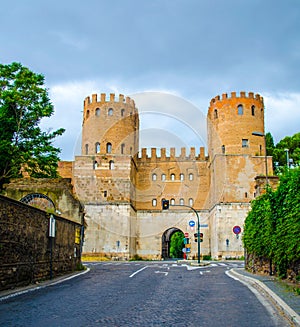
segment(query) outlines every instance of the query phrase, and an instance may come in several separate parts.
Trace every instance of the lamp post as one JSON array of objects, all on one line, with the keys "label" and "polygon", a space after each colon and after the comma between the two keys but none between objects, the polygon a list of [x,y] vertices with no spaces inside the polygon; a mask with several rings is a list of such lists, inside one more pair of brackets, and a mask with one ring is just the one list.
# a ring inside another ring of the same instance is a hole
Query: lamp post
[{"label": "lamp post", "polygon": [[252,135],[262,137],[264,138],[265,154],[265,165],[266,181],[266,185],[270,184],[268,182],[268,171],[267,154],[266,137],[267,136],[263,133],[259,132],[252,132]]},{"label": "lamp post", "polygon": [[191,208],[189,209],[193,210],[197,217],[197,249],[198,247],[197,252],[198,265],[199,263],[200,265],[200,220],[199,216],[197,212],[193,207],[186,205],[177,205],[173,204],[175,205],[170,204],[170,206],[175,206]]},{"label": "lamp post", "polygon": [[287,168],[289,168],[289,149],[284,149],[284,150],[286,153],[286,160]]}]

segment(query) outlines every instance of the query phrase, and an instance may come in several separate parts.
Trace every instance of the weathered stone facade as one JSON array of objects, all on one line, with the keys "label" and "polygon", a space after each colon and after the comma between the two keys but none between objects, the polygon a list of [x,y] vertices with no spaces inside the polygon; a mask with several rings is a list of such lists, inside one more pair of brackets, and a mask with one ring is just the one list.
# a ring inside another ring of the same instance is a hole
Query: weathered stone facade
[{"label": "weathered stone facade", "polygon": [[[264,138],[252,134],[258,132],[264,135],[264,107],[263,98],[257,94],[242,92],[238,95],[233,91],[229,97],[226,93],[211,100],[207,115],[208,155],[205,155],[205,149],[201,147],[198,156],[194,147],[189,150],[182,148],[179,155],[175,153],[175,148],[171,148],[168,156],[166,149],[151,149],[151,156],[143,148],[139,154],[139,116],[133,100],[122,95],[117,98],[112,93],[107,100],[105,94],[101,94],[100,98],[95,94],[85,99],[84,104],[82,136],[82,153],[72,162],[61,162],[59,171],[62,177],[72,178],[73,190],[85,207],[86,233],[84,252],[115,257],[129,258],[136,254],[145,258],[160,258],[168,256],[168,243],[172,234],[178,230],[192,235],[198,230],[188,224],[192,220],[198,223],[194,212],[181,204],[193,207],[198,213],[204,240],[201,244],[201,255],[210,255],[215,258],[239,257],[244,254],[240,234],[233,233],[233,226],[240,226],[243,232],[243,222],[256,192],[255,177],[265,175],[265,160],[267,160],[269,175],[272,175],[272,157],[265,157]],[[168,211],[161,211],[161,199],[168,199],[172,205]],[[197,252],[197,244],[192,242],[190,257],[195,257]]]},{"label": "weathered stone facade", "polygon": [[[84,209],[79,200],[74,195],[73,188],[70,178],[59,178],[55,179],[43,178],[18,178],[16,179],[12,179],[9,184],[5,185],[3,195],[16,200],[26,203],[54,214],[60,215],[65,218],[74,221],[78,223],[83,224]],[[51,202],[49,206],[47,206],[47,202]],[[70,165],[69,170],[70,172]]]},{"label": "weathered stone facade", "polygon": [[2,290],[25,285],[74,271],[80,266],[81,262],[80,244],[81,224],[63,218],[56,215],[52,215],[55,219],[55,237],[49,237],[49,220],[50,214],[42,210],[0,195],[0,290]]}]

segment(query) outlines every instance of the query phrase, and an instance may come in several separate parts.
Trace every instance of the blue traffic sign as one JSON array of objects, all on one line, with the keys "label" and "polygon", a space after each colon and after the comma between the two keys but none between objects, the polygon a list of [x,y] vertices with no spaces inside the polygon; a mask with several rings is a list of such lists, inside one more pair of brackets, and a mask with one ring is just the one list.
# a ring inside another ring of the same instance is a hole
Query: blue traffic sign
[{"label": "blue traffic sign", "polygon": [[190,227],[194,227],[195,225],[195,221],[191,220],[190,222],[189,220],[189,225]]},{"label": "blue traffic sign", "polygon": [[239,226],[234,226],[233,229],[233,233],[237,235],[241,233],[241,227]]}]

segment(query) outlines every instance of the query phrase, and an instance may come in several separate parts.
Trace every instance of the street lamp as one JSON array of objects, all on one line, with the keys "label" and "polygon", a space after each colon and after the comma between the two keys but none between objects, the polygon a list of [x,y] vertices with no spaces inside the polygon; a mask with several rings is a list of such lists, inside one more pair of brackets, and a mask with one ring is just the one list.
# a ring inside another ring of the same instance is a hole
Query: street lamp
[{"label": "street lamp", "polygon": [[[189,208],[189,209],[193,210],[197,217],[197,236],[198,254],[197,252],[198,260],[198,264],[200,264],[200,220],[199,216],[197,212],[193,207],[186,205],[181,204],[181,205],[170,204],[170,206],[185,207]],[[162,209],[165,210],[169,209],[169,200],[163,199],[162,200]]]},{"label": "street lamp", "polygon": [[264,138],[265,152],[265,164],[266,180],[266,185],[270,184],[268,182],[268,171],[267,154],[267,150],[266,139],[266,135],[264,133],[258,132],[252,132],[252,135],[262,137]]},{"label": "street lamp", "polygon": [[284,150],[286,153],[286,158],[287,168],[289,168],[289,149],[284,149]]}]

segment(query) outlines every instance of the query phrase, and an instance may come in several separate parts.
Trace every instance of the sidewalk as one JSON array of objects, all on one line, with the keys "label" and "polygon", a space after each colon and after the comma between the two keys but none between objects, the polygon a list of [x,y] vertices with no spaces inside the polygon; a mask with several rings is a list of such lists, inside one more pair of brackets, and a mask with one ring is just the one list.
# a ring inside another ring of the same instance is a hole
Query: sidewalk
[{"label": "sidewalk", "polygon": [[262,275],[258,275],[248,272],[243,268],[234,268],[230,270],[235,276],[256,288],[260,292],[267,293],[267,295],[274,304],[278,307],[283,310],[287,317],[293,322],[294,326],[300,326],[300,296],[296,294],[291,290],[288,289],[286,285],[282,282],[278,280],[273,276]]}]

